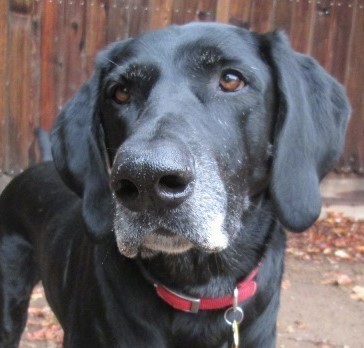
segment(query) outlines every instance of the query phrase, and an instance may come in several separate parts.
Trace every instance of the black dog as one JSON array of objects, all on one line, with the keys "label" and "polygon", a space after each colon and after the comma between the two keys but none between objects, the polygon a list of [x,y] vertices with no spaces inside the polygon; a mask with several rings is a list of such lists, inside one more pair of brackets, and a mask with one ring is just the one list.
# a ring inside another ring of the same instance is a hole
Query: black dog
[{"label": "black dog", "polygon": [[[164,29],[111,45],[98,56],[96,72],[67,105],[59,117],[51,136],[54,163],[46,162],[30,169],[13,180],[3,193],[0,200],[1,262],[1,347],[16,347],[25,324],[27,307],[33,286],[42,279],[48,301],[65,331],[64,347],[231,347],[233,340],[232,324],[239,322],[240,347],[274,347],[285,244],[285,235],[281,225],[292,231],[303,231],[315,221],[320,211],[319,181],[333,166],[341,151],[350,108],[342,89],[312,58],[293,52],[283,33],[261,35],[231,26],[216,24],[191,24],[186,26]],[[202,299],[188,301],[185,296]],[[240,304],[232,310],[234,300]],[[232,296],[236,286],[240,289]]]}]

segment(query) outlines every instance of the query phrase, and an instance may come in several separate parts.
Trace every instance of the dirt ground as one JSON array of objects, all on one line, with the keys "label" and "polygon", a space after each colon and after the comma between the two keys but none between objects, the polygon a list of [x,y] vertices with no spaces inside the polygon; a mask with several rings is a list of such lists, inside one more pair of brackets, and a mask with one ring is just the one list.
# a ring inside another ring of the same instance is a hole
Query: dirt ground
[{"label": "dirt ground", "polygon": [[[278,333],[277,348],[364,348],[364,303],[352,298],[352,289],[356,286],[364,286],[364,264],[343,261],[335,262],[325,258],[318,260],[303,260],[288,254],[286,262],[286,271],[282,287],[281,308],[278,324]],[[38,287],[34,292],[30,308],[29,323],[24,333],[20,348],[56,348],[61,347],[62,334],[56,324],[54,317],[45,303],[41,287]],[[336,278],[345,277],[341,285],[337,285]]]},{"label": "dirt ground", "polygon": [[[315,347],[326,348],[364,348],[364,302],[359,302],[352,298],[352,289],[356,286],[364,286],[364,263],[333,262],[326,259],[306,261],[288,255],[286,262],[286,270],[284,278],[281,300],[281,310],[278,322],[278,337],[277,348],[311,348]],[[347,279],[343,285],[337,285],[336,279],[341,278]]]}]

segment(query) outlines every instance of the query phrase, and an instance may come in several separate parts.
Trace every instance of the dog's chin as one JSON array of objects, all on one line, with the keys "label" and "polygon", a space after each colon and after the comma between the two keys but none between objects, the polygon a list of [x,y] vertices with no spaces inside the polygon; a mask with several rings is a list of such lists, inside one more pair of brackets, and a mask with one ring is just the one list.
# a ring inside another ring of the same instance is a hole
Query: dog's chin
[{"label": "dog's chin", "polygon": [[153,233],[145,237],[141,245],[140,252],[141,257],[151,257],[159,253],[172,254],[181,254],[186,252],[195,246],[192,243],[186,239],[180,236],[174,235],[165,235],[158,233]]},{"label": "dog's chin", "polygon": [[121,254],[129,258],[134,258],[139,255],[143,258],[149,258],[161,253],[169,254],[173,255],[180,254],[184,253],[196,246],[184,237],[174,234],[163,229],[157,229],[157,230],[145,236],[140,242],[136,241],[133,243],[128,243],[118,241],[118,248]]}]

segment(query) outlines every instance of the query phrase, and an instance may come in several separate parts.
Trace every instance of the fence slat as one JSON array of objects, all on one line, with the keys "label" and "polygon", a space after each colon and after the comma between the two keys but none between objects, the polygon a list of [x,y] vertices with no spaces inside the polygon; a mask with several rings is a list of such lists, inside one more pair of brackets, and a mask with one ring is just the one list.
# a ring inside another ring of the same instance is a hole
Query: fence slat
[{"label": "fence slat", "polygon": [[250,21],[249,23],[252,3],[252,0],[247,0],[243,2],[239,0],[231,0],[230,7],[229,19],[229,23],[241,27],[248,29],[250,28]]},{"label": "fence slat", "polygon": [[198,6],[196,12],[195,20],[202,21],[214,21],[216,18],[216,14],[217,0],[202,0],[198,1]]},{"label": "fence slat", "polygon": [[185,0],[184,7],[184,14],[183,19],[184,23],[195,21],[197,20],[197,11],[199,6],[198,2],[200,1],[196,0]]},{"label": "fence slat", "polygon": [[[363,86],[364,66],[363,62],[364,52],[363,38],[364,26],[364,10],[357,6],[356,6],[354,14],[353,35],[351,42],[352,44],[350,50],[346,86],[352,104],[353,112],[347,135],[345,153],[344,155],[345,161],[344,165],[349,169],[351,169],[362,175],[364,174],[364,109]],[[364,1],[359,2],[364,8]]]},{"label": "fence slat", "polygon": [[[94,69],[94,60],[97,52],[101,50],[105,44],[106,40],[106,33],[104,29],[106,26],[106,11],[105,0],[100,0],[96,1],[88,2],[86,9],[86,20],[85,24],[86,28],[85,33],[85,45],[86,65],[83,79],[86,79],[90,77]],[[92,30],[88,30],[88,28],[92,28]]]},{"label": "fence slat", "polygon": [[260,32],[269,32],[272,28],[272,17],[274,13],[274,2],[270,1],[260,0],[253,0],[252,3],[250,18],[251,28],[252,30]]},{"label": "fence slat", "polygon": [[151,13],[151,21],[150,23],[151,29],[155,29],[162,28],[167,26],[171,23],[173,6],[173,0],[155,0],[153,3],[153,7],[150,9]]},{"label": "fence slat", "polygon": [[175,0],[173,1],[172,16],[172,23],[177,24],[183,24],[184,22],[184,16],[185,4],[185,0]]},{"label": "fence slat", "polygon": [[41,67],[40,84],[40,106],[41,110],[40,123],[41,127],[46,130],[50,130],[53,123],[54,115],[58,113],[59,99],[59,93],[64,82],[61,77],[62,75],[60,69],[62,69],[63,53],[62,44],[63,40],[60,19],[63,19],[62,9],[56,1],[44,1],[42,4],[42,11],[43,15],[42,19],[41,38],[41,58],[40,63]]},{"label": "fence slat", "polygon": [[331,5],[331,0],[321,0],[319,4],[317,5],[315,13],[314,32],[313,36],[311,52],[314,57],[328,70],[330,69],[331,65],[332,55],[328,54],[328,52],[332,52],[333,38],[331,29],[334,24],[334,18]]},{"label": "fence slat", "polygon": [[129,5],[131,13],[130,16],[129,32],[130,36],[135,36],[139,34],[147,31],[149,27],[150,18],[149,14],[150,0],[132,0]]},{"label": "fence slat", "polygon": [[332,10],[334,19],[332,28],[330,30],[332,34],[333,41],[331,55],[332,57],[331,62],[330,71],[341,83],[345,83],[345,75],[348,61],[349,51],[349,46],[352,41],[350,40],[353,28],[353,21],[348,21],[348,18],[353,18],[353,7],[345,6],[340,2],[341,6],[334,6]]},{"label": "fence slat", "polygon": [[121,5],[119,0],[113,0],[109,2],[107,9],[106,20],[107,25],[105,29],[106,32],[107,42],[119,41],[128,37],[129,33],[129,20],[130,18],[129,13],[130,11],[125,8],[125,4]]},{"label": "fence slat", "polygon": [[0,4],[0,67],[0,175],[5,167],[5,161],[7,145],[8,141],[7,112],[8,88],[7,84],[8,80],[7,73],[7,46],[8,30],[7,23],[8,5],[7,1],[1,1]]},{"label": "fence slat", "polygon": [[300,52],[309,53],[311,46],[313,31],[313,25],[314,21],[316,4],[312,0],[311,2],[305,1],[301,1],[296,3],[293,11],[293,14],[290,39],[291,38],[292,47]]},{"label": "fence slat", "polygon": [[[274,15],[272,23],[272,27],[276,29],[280,29],[284,30],[287,34],[290,34],[292,24],[293,10],[295,6],[295,2],[289,1],[284,1],[280,0],[282,1],[276,1],[274,8]],[[293,24],[296,25],[296,23]]]},{"label": "fence slat", "polygon": [[218,0],[217,2],[217,6],[216,21],[219,22],[227,23],[229,22],[229,18],[230,10],[229,12],[230,6],[230,4],[231,0]]},{"label": "fence slat", "polygon": [[83,81],[84,74],[83,73],[85,66],[85,29],[84,21],[85,19],[85,1],[80,0],[69,3],[65,8],[65,53],[64,62],[65,68],[64,72],[65,76],[64,95],[66,100],[74,95]]},{"label": "fence slat", "polygon": [[[18,172],[29,164],[29,153],[33,139],[34,121],[34,111],[32,108],[31,97],[32,83],[31,79],[32,75],[32,69],[30,55],[32,51],[32,44],[31,29],[32,23],[30,9],[25,10],[22,6],[21,12],[9,11],[9,21],[11,25],[9,29],[8,54],[8,76],[9,80],[8,109],[8,131],[9,135],[7,140],[8,150],[5,157],[6,164],[6,168],[11,168],[10,173]],[[14,9],[18,10],[18,6]]]}]

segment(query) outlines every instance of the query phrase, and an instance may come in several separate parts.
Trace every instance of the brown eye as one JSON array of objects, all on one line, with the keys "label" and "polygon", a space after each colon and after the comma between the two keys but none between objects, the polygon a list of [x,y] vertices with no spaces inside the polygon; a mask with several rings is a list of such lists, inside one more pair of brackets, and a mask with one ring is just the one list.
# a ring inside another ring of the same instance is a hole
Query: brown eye
[{"label": "brown eye", "polygon": [[122,85],[116,88],[114,93],[113,96],[114,101],[119,104],[125,104],[129,102],[130,100],[130,93],[127,87]]},{"label": "brown eye", "polygon": [[222,74],[219,83],[219,85],[222,91],[227,92],[235,92],[240,90],[245,87],[245,83],[241,76],[238,73],[234,72],[227,72]]}]

